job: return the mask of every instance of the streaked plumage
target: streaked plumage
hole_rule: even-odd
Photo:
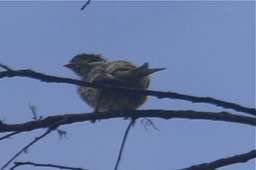
[[[148,68],[148,63],[138,67],[127,61],[119,61],[107,62],[101,55],[89,54],[79,54],[72,59],[69,64],[64,65],[74,71],[83,80],[89,82],[95,82],[114,86],[121,87],[136,88],[143,89],[147,89],[149,84],[149,79],[148,75],[158,71],[163,70],[163,68],[159,68],[151,69]],[[146,100],[146,96],[134,94],[130,94],[118,91],[106,89],[104,90],[87,87],[78,87],[78,93],[85,102],[98,111],[109,111],[130,110],[135,109],[142,105]]]

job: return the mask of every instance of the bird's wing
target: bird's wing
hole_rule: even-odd
[[[113,75],[106,71],[108,67],[108,64],[104,64],[97,66],[93,68],[90,72],[87,77],[87,81],[90,82],[104,83],[105,84],[110,82],[114,80],[115,79]]]
[[[125,61],[114,61],[116,62],[111,62],[105,65],[102,65],[98,67],[96,67],[90,72],[89,81],[90,82],[94,82],[106,84],[116,86],[125,86],[127,80],[126,77],[125,77],[121,75],[125,75],[128,73],[132,70],[136,69],[136,67],[132,65]],[[120,75],[122,76],[119,76]]]
[[[96,76],[95,77],[92,81],[94,82],[107,81],[115,79],[114,78],[112,75],[104,72],[102,73],[101,73]]]
[[[139,67],[135,67],[135,66],[129,68],[123,69],[117,69],[113,74],[113,76],[117,79],[133,80],[137,80],[145,77],[151,74],[165,69],[166,68],[149,68],[149,67],[148,63],[144,63],[143,65]]]

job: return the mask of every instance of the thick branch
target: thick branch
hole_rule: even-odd
[[[237,155],[230,157],[221,159],[208,163],[204,163],[199,165],[195,165],[188,168],[182,169],[180,170],[213,170],[222,167],[230,165],[237,163],[244,163],[252,159],[256,158],[256,150],[252,150],[252,151],[243,154]]]
[[[91,87],[98,88],[113,89],[121,91],[125,93],[134,93],[138,94],[154,96],[160,98],[168,98],[173,99],[186,100],[195,103],[206,103],[213,104],[220,107],[232,109],[252,115],[256,116],[256,109],[254,108],[250,108],[242,106],[232,103],[208,97],[200,97],[192,96],[170,92],[152,91],[148,90],[134,89],[130,88],[114,87],[106,85],[86,82],[68,78],[65,78],[47,75],[30,70],[12,70],[9,68],[5,66],[0,64],[1,67],[6,69],[7,71],[0,72],[0,79],[6,77],[26,77],[35,79],[50,83],[64,83],[77,85]]]
[[[225,112],[218,112],[220,113],[212,112],[203,112],[187,110],[188,111],[179,111],[157,110],[136,110],[132,111],[126,111],[121,114],[117,112],[107,113],[108,112],[96,113],[88,113],[74,114],[70,114],[51,116],[41,120],[33,121],[28,122],[19,124],[3,124],[5,123],[0,124],[0,132],[20,132],[29,131],[41,128],[46,128],[53,124],[58,123],[60,125],[76,123],[76,122],[91,121],[114,118],[121,118],[130,117],[135,120],[139,118],[146,117],[156,118],[169,119],[175,118],[188,119],[206,120],[219,121],[238,123],[254,126],[256,125],[256,118],[252,117],[232,114]]]

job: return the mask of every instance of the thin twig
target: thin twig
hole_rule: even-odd
[[[15,132],[8,134],[0,138],[0,140],[2,140],[10,137],[15,135],[19,133],[22,133],[20,132]]]
[[[186,168],[180,170],[214,170],[218,168],[230,165],[237,163],[244,163],[254,158],[256,158],[256,150],[252,150],[252,151],[243,154],[237,155],[231,157],[220,159],[217,160],[209,163],[205,163],[198,165],[196,165]]]
[[[132,119],[128,126],[127,127],[123,138],[121,146],[119,152],[115,167],[115,169],[113,170],[118,170],[118,168],[121,158],[123,151],[124,146],[129,132],[131,127],[135,122],[136,121]]]
[[[144,127],[146,131],[150,131],[148,130],[148,126],[150,126],[155,130],[159,131],[159,130],[156,126],[154,122],[150,119],[149,118],[145,118],[141,120],[141,122]]]
[[[23,166],[28,165],[38,167],[47,167],[61,169],[76,170],[87,170],[82,168],[77,168],[66,166],[59,165],[53,164],[44,164],[40,163],[26,162],[14,162],[15,165],[14,166],[10,168],[10,170],[14,170],[15,168],[19,166]]]
[[[51,131],[55,129],[55,126],[54,129],[52,128],[48,128],[45,133],[38,137],[37,137],[31,142],[23,148],[9,160],[1,169],[2,170],[5,168],[16,158],[23,152],[27,150],[28,148],[41,139],[50,133]]]
[[[29,102],[29,108],[31,111],[33,115],[32,119],[34,120],[38,120],[42,119],[42,116],[39,116],[38,118],[37,107],[35,105],[31,105]]]
[[[87,1],[81,8],[81,10],[84,10],[86,7],[87,6],[90,4],[91,0],[87,0]]]
[[[9,67],[0,63],[0,67],[7,71],[14,71]]]
[[[237,104],[220,100],[208,97],[201,97],[193,96],[171,92],[154,91],[150,90],[144,90],[132,88],[116,87],[111,86],[97,83],[91,83],[74,79],[59,77],[47,75],[37,72],[30,70],[10,70],[6,71],[0,72],[0,79],[6,77],[26,77],[35,79],[50,83],[60,83],[73,84],[81,86],[85,86],[89,87],[105,89],[110,89],[118,91],[122,91],[124,93],[134,93],[144,95],[154,96],[162,99],[163,98],[168,98],[173,99],[184,100],[189,101],[193,103],[206,103],[211,104],[225,108],[231,109],[248,114],[255,116],[256,116],[256,109],[254,108],[245,107]]]

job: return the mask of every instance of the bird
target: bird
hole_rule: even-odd
[[[72,70],[76,75],[80,77],[82,81],[93,83],[97,83],[111,86],[116,87],[133,88],[145,90],[148,88],[150,81],[149,75],[151,74],[166,69],[164,68],[149,68],[149,64],[145,63],[139,67],[128,61],[114,61],[108,62],[101,54],[97,54],[81,53],[72,58],[69,63],[63,66]],[[82,86],[78,86],[77,92],[84,101],[90,106],[95,109],[94,112],[106,112],[128,110],[134,110],[141,106],[145,102],[147,98],[145,95],[124,92],[119,90],[109,89],[101,89],[89,87]]]

